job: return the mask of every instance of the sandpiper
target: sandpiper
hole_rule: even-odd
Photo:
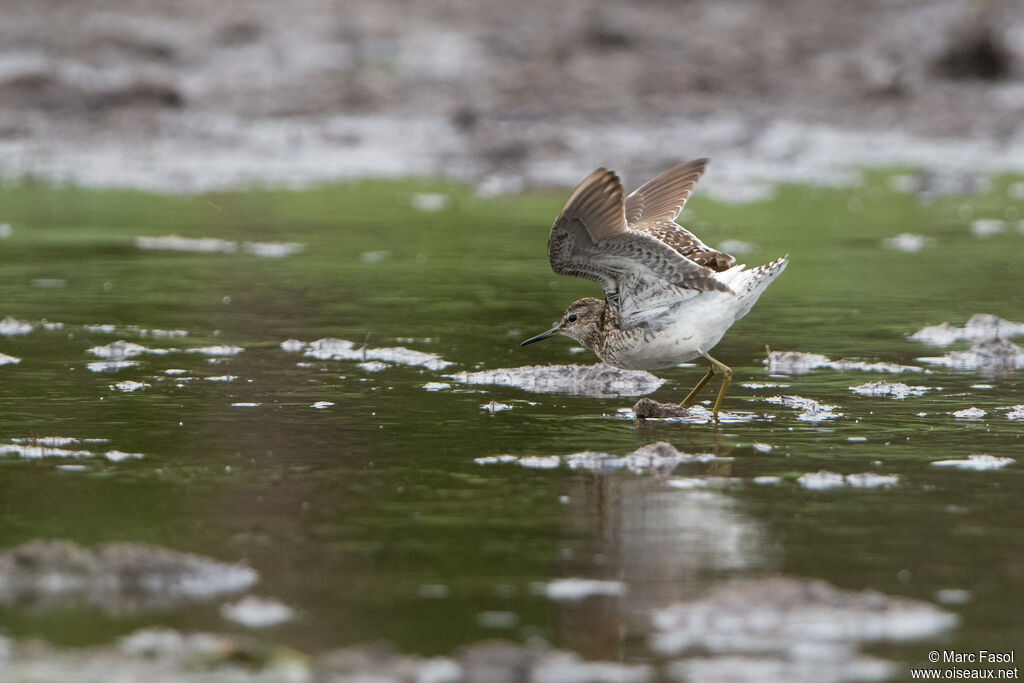
[[[732,369],[708,354],[732,324],[747,313],[764,290],[787,266],[787,256],[748,271],[727,254],[709,247],[675,221],[706,168],[709,159],[702,158],[671,168],[626,196],[616,173],[599,167],[574,190],[553,225],[548,242],[548,255],[553,270],[559,274],[597,281],[604,291],[605,299],[583,298],[571,304],[558,324],[550,330],[522,342],[523,346],[561,333],[595,352],[602,361],[624,369],[655,369],[671,367],[700,356],[709,361],[708,371],[680,403],[667,405],[644,399],[633,408],[639,418],[683,414],[717,370],[724,375],[713,409],[715,420],[732,376]]]

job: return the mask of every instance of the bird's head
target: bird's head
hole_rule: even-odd
[[[521,347],[559,334],[567,336],[575,340],[588,349],[592,349],[600,332],[604,310],[605,302],[594,298],[584,298],[576,301],[568,307],[560,322],[554,328],[522,342]]]

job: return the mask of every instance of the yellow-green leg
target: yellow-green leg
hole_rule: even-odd
[[[732,378],[732,369],[714,358],[707,354],[703,355],[709,362],[709,368],[706,374],[695,386],[682,402],[685,407],[689,407],[692,403],[698,393],[714,375],[716,370],[721,371],[723,375],[723,380],[712,410],[716,420],[718,415],[721,403],[727,390]]]

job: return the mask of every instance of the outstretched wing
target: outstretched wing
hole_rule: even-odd
[[[593,280],[601,284],[610,303],[618,308],[622,288],[635,287],[637,282],[662,282],[665,287],[703,291],[731,291],[727,286],[716,279],[712,270],[689,259],[667,243],[644,231],[634,229],[627,224],[624,193],[617,174],[602,168],[590,175],[574,190],[552,228],[548,245],[549,259],[555,273]],[[641,324],[643,320],[633,320],[629,310],[619,310],[622,326],[626,328]],[[632,300],[636,299],[631,291],[623,295]]]
[[[665,171],[630,194],[625,201],[626,220],[630,228],[652,235],[692,261],[718,272],[726,270],[735,263],[735,258],[723,252],[710,248],[689,231],[674,222],[692,194],[697,183],[704,173],[709,160],[704,157]]]
[[[677,218],[691,195],[697,183],[705,171],[709,158],[700,158],[672,168],[662,173],[635,190],[625,199],[626,222],[631,226],[644,222],[673,221]]]

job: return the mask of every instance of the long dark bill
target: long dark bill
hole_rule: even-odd
[[[521,346],[523,346],[546,339],[555,335],[558,331],[558,326],[545,332],[526,340],[521,343]]]

